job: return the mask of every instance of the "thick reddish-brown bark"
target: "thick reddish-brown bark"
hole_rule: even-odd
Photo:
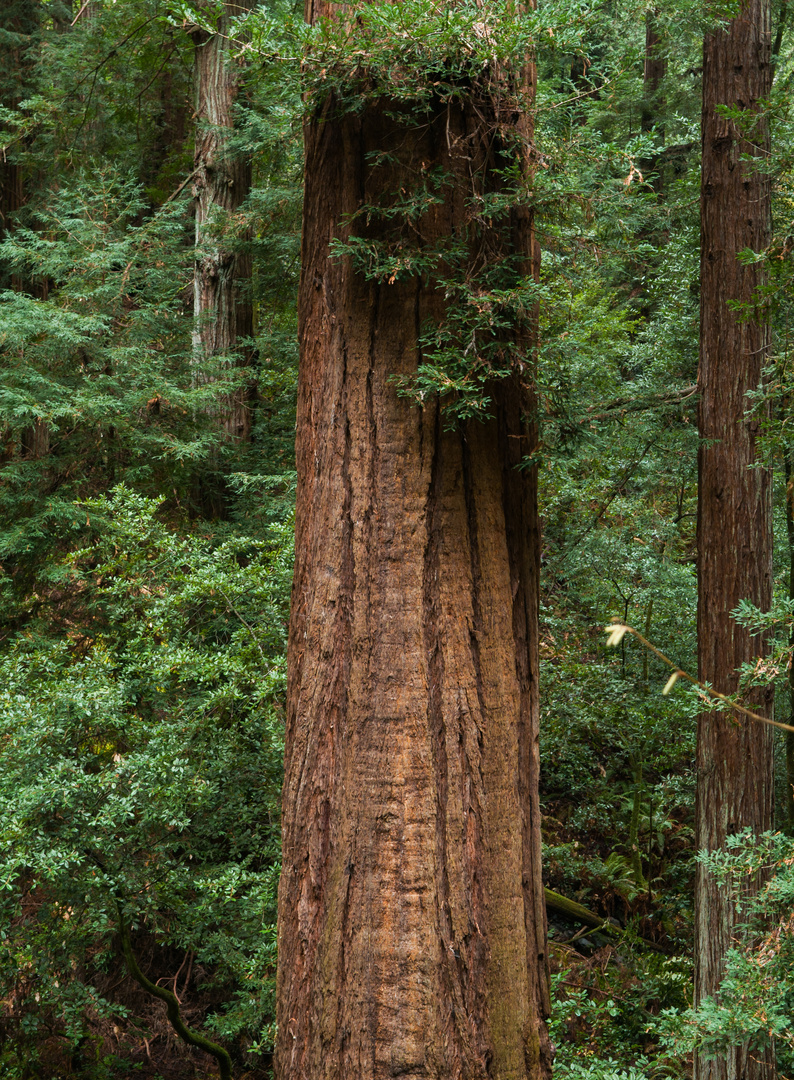
[[[252,357],[247,342],[253,331],[253,311],[250,291],[251,257],[228,239],[229,221],[249,194],[251,183],[251,157],[229,151],[229,137],[234,127],[233,111],[239,84],[239,71],[232,62],[228,39],[230,18],[251,8],[251,0],[225,0],[216,33],[210,35],[201,29],[194,32],[195,56],[196,143],[194,157],[195,234],[197,254],[194,277],[195,350],[202,357],[234,355],[239,366],[249,366]],[[245,440],[251,431],[250,390],[244,387],[220,404],[220,419],[230,437]]]
[[[724,694],[737,690],[737,668],[757,655],[763,645],[731,619],[730,612],[744,597],[767,610],[771,601],[771,553],[770,474],[756,458],[759,419],[748,417],[748,393],[759,386],[768,346],[768,331],[762,321],[730,309],[730,301],[750,305],[763,276],[755,266],[741,266],[736,254],[744,249],[764,250],[771,236],[769,179],[741,161],[741,155],[764,156],[769,147],[766,125],[760,120],[750,132],[717,111],[720,104],[752,110],[770,92],[769,11],[766,0],[747,0],[738,16],[724,29],[708,35],[704,44],[701,227],[701,284],[700,423],[698,551],[699,598],[698,609],[699,676]],[[734,715],[704,713],[698,724],[697,844],[700,849],[721,849],[727,836],[749,826],[759,831],[772,827],[773,747],[771,729]],[[733,944],[736,912],[726,889],[700,866],[696,881],[696,1002],[718,992],[726,951]],[[737,1045],[716,1061],[696,1060],[697,1080],[772,1080],[772,1059]],[[770,713],[772,692],[755,695],[753,708]]]
[[[348,238],[350,217],[391,190],[414,190],[435,166],[451,175],[444,204],[430,208],[418,228],[427,242],[450,235],[466,218],[471,176],[487,176],[495,130],[481,130],[481,114],[454,104],[423,125],[402,124],[377,104],[356,115],[338,116],[330,100],[306,129],[306,187],[300,314],[301,358],[298,407],[296,561],[291,619],[279,927],[277,1076],[282,1080],[381,1078],[540,1080],[550,1072],[550,1049],[543,1019],[549,1007],[539,826],[537,621],[539,548],[535,471],[515,468],[535,444],[532,391],[520,372],[494,390],[493,419],[446,430],[435,399],[421,407],[398,395],[389,377],[417,371],[420,328],[445,317],[443,291],[417,279],[391,283],[364,279],[348,257],[328,259],[331,238]],[[515,213],[511,240],[528,274],[535,270],[530,214]]]

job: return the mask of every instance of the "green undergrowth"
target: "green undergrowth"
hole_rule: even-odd
[[[130,1008],[129,986],[119,962],[117,904],[121,906],[153,979],[173,976],[174,955],[191,956],[181,967],[180,994],[199,1002],[199,1023],[228,1047],[239,1062],[268,1050],[275,965],[275,896],[277,883],[285,638],[292,555],[292,531],[289,516],[254,537],[215,538],[211,529],[184,531],[185,522],[164,516],[163,502],[120,488],[80,506],[89,523],[89,542],[62,562],[57,604],[62,633],[54,639],[45,609],[5,648],[0,681],[0,868],[3,935],[0,941],[0,986],[9,1007],[2,1022],[19,1058],[55,1037],[67,1057],[91,1041],[108,1053],[114,1041],[123,1048],[140,1026]]]

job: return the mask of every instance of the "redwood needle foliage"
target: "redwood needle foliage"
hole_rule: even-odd
[[[4,9],[0,48],[11,65],[24,62],[25,89],[4,108],[0,322],[2,461],[0,484],[1,693],[6,706],[0,741],[0,857],[3,861],[0,1072],[5,1076],[119,1076],[131,1068],[177,1078],[213,1066],[177,1042],[157,1003],[127,977],[119,934],[120,908],[140,967],[150,979],[174,987],[187,1025],[228,1048],[236,1069],[266,1075],[271,1039],[285,629],[291,567],[292,454],[297,188],[300,154],[289,109],[290,84],[261,101],[252,91],[241,98],[238,141],[255,161],[256,189],[234,221],[219,221],[231,242],[258,253],[257,274],[245,286],[256,305],[257,388],[253,442],[244,448],[229,441],[215,423],[216,402],[242,382],[226,357],[198,357],[193,342],[190,65],[191,39],[168,5],[138,2],[122,5],[36,5],[33,29]],[[226,521],[201,520],[194,496],[195,476],[208,466],[223,473],[229,502]]]
[[[100,492],[123,480],[150,494],[170,487],[185,494],[192,469],[216,447],[220,437],[206,418],[212,395],[208,381],[231,381],[220,368],[196,373],[192,367],[190,328],[182,298],[187,283],[184,210],[178,203],[141,222],[148,205],[141,187],[111,166],[64,179],[42,207],[32,212],[31,226],[18,226],[2,247],[6,267],[21,281],[31,282],[31,291],[7,290],[1,297],[4,361],[0,378],[7,451],[0,502],[2,523],[0,546],[5,561],[13,560],[16,572],[3,580],[7,589],[41,562],[55,535],[65,539],[84,517],[74,497]],[[37,449],[30,433],[39,430],[45,443]]]

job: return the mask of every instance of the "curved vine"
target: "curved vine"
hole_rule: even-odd
[[[178,999],[174,993],[154,983],[141,971],[132,948],[130,934],[120,906],[117,903],[122,948],[126,964],[131,977],[147,992],[165,1002],[169,1021],[180,1038],[188,1044],[199,1048],[213,1056],[218,1061],[220,1080],[231,1080],[232,1061],[227,1050],[200,1034],[189,1029],[182,1020]]]

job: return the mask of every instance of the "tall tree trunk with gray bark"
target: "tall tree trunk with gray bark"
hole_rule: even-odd
[[[251,8],[251,0],[228,0],[223,5],[213,34],[200,26],[191,31],[195,46],[195,103],[196,133],[193,187],[195,203],[194,348],[199,362],[212,357],[233,357],[236,366],[250,367],[252,356],[249,341],[253,332],[253,307],[250,293],[251,255],[242,250],[235,217],[251,189],[251,156],[235,151],[229,146],[234,127],[234,107],[240,84],[240,68],[234,62],[229,40],[230,20]],[[218,402],[218,419],[230,439],[248,440],[251,430],[251,385],[245,385]]]

